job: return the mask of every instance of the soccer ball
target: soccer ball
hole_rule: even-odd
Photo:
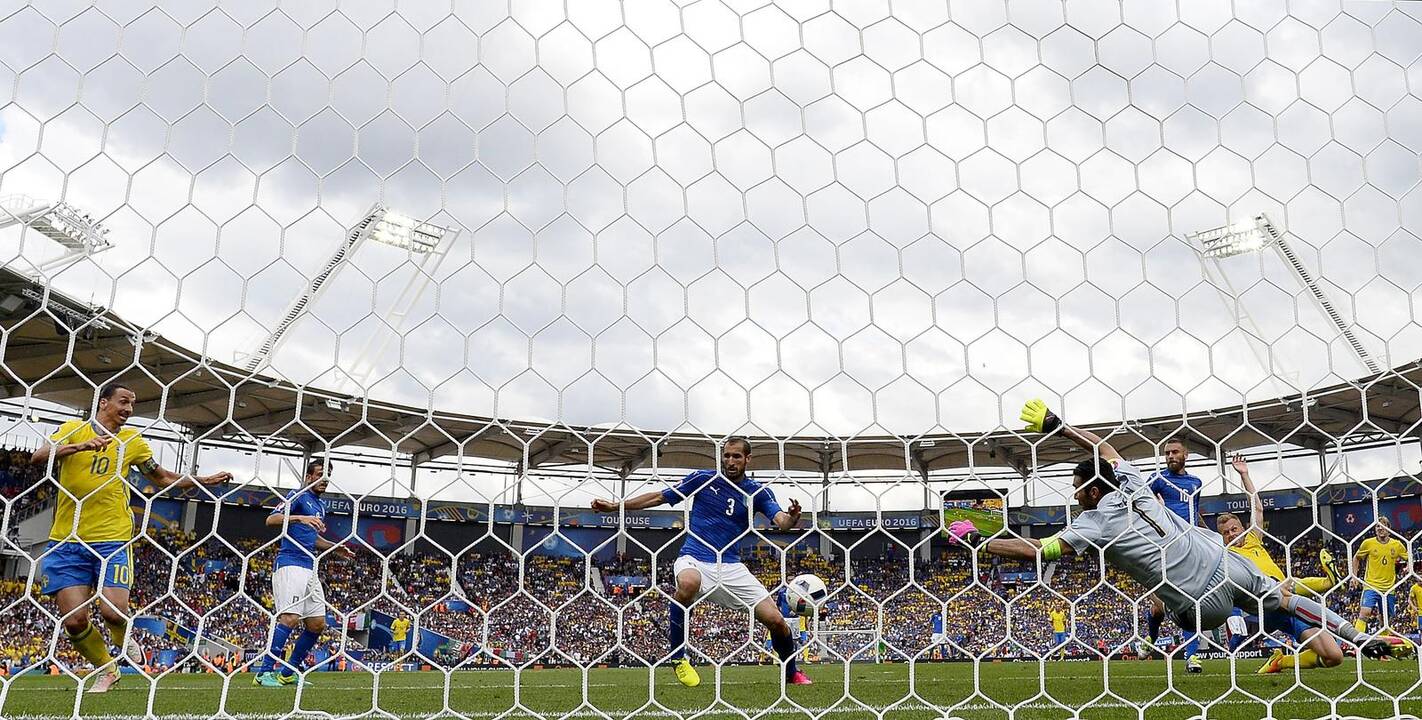
[[[802,574],[792,579],[787,586],[786,599],[791,611],[800,616],[813,616],[828,594],[828,589],[823,580],[812,574]]]

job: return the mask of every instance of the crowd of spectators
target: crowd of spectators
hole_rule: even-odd
[[[322,644],[332,656],[359,651],[365,665],[435,662],[444,666],[656,663],[665,657],[667,605],[673,589],[672,558],[619,555],[594,559],[532,553],[413,551],[409,548],[388,556],[360,548],[352,555],[329,554],[319,566],[333,620]],[[1071,615],[1069,654],[1088,658],[1122,654],[1145,635],[1146,592],[1127,577],[1090,556],[1067,557],[1048,566],[1039,580],[1035,567],[981,555],[976,567],[966,552],[944,548],[927,559],[889,542],[879,555],[846,560],[799,548],[788,553],[762,544],[743,553],[748,566],[773,591],[794,574],[813,573],[825,579],[832,590],[808,653],[825,661],[1046,657],[1057,652],[1047,612],[1060,608]],[[167,529],[151,530],[134,542],[133,613],[156,616],[239,650],[229,667],[239,669],[260,652],[272,622],[271,573],[276,546],[271,538],[226,539]],[[69,665],[78,660],[54,628],[53,605],[17,580],[0,581],[0,659],[20,668],[51,655]],[[691,612],[690,644],[695,658],[724,664],[766,661],[765,633],[747,614],[702,602]],[[423,652],[364,648],[369,611],[413,620],[416,637],[422,629],[442,636]],[[1295,576],[1319,575],[1318,539],[1295,541],[1288,556]],[[150,657],[166,649],[188,652],[181,636],[140,634]],[[1356,617],[1358,593],[1342,585],[1330,594],[1330,604],[1347,618]],[[635,590],[603,581],[603,577],[646,578]],[[1412,619],[1400,612],[1393,625],[1399,632],[1417,632]],[[1166,623],[1164,648],[1179,640],[1179,630]]]
[[[31,450],[22,448],[2,448],[0,452],[0,496],[8,505],[7,514],[13,526],[46,508],[54,495],[54,484],[40,482],[45,476],[44,465],[34,465],[29,462]]]

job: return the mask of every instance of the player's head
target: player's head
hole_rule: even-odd
[[[740,436],[733,436],[725,441],[722,446],[721,472],[728,480],[739,480],[744,474],[748,466],[751,456],[751,444],[747,438]]]
[[[1188,445],[1185,439],[1180,436],[1173,436],[1165,441],[1163,448],[1166,466],[1171,472],[1178,473],[1183,472],[1189,452]]]
[[[1391,529],[1391,524],[1389,519],[1385,517],[1379,517],[1374,526],[1375,535],[1379,541],[1385,541],[1389,538]]]
[[[327,464],[325,458],[314,458],[307,463],[304,481],[304,486],[317,494],[322,494],[328,487]]]
[[[1078,463],[1073,472],[1074,496],[1077,502],[1086,510],[1095,509],[1102,497],[1118,489],[1114,466],[1108,461],[1102,458],[1096,458]]]
[[[104,385],[100,390],[97,411],[97,417],[104,425],[112,427],[122,426],[133,413],[136,395],[129,387],[119,381],[113,381]]]
[[[1217,530],[1222,536],[1226,544],[1231,544],[1246,531],[1240,519],[1234,513],[1224,513],[1219,515],[1216,521],[1216,526]]]

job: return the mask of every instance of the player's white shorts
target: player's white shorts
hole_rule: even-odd
[[[948,639],[946,633],[933,633],[931,640],[931,645],[943,645],[948,643]]]
[[[695,569],[701,574],[702,580],[700,589],[694,600],[706,598],[711,602],[728,608],[752,608],[770,594],[744,563],[718,563],[704,562],[683,554],[675,561],[673,569],[674,575],[679,576],[685,569]]]
[[[326,613],[326,602],[323,588],[314,569],[292,566],[283,566],[275,570],[272,575],[273,601],[276,614],[295,614],[302,618],[317,617],[324,617]]]

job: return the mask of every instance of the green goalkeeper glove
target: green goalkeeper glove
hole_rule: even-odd
[[[1062,426],[1062,422],[1056,414],[1049,410],[1045,403],[1040,399],[1033,399],[1025,404],[1019,418],[1028,424],[1025,429],[1030,432],[1049,433],[1053,432]]]

